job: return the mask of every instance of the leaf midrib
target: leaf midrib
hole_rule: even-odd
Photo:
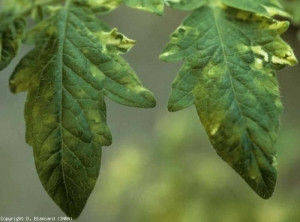
[[[247,136],[248,141],[252,143],[252,140],[249,138],[251,138],[247,129],[248,128],[246,123],[245,122],[244,116],[238,101],[236,97],[236,93],[234,87],[230,70],[228,66],[228,63],[225,51],[223,41],[224,43],[223,39],[217,19],[218,19],[218,17],[217,10],[212,8],[213,14],[214,23],[215,23],[218,34],[219,39],[220,41],[226,68],[230,82],[231,87],[234,97],[234,101],[239,111],[240,116],[241,116],[243,127],[244,132]],[[268,191],[269,192],[270,192],[267,185],[266,185],[263,177],[261,174],[260,169],[256,160],[256,158],[253,158],[253,159],[258,167],[259,173],[261,177],[265,187]],[[249,147],[251,151],[251,155],[253,155],[253,152],[251,147]]]
[[[63,141],[63,127],[62,125],[63,111],[63,63],[64,47],[66,39],[67,23],[69,15],[69,9],[71,4],[71,0],[67,0],[65,4],[64,9],[62,9],[61,14],[62,20],[59,20],[58,25],[58,33],[57,31],[58,37],[58,48],[57,52],[58,52],[57,60],[58,70],[60,71],[61,77],[61,82],[60,93],[61,99],[60,97],[61,107],[59,119],[60,131],[61,144],[60,142],[61,150],[61,162],[62,172],[63,182],[66,192],[67,202],[68,202],[67,206],[69,213],[70,211],[70,201],[68,188],[67,188],[65,179],[66,175],[64,173],[64,163],[63,159],[64,154],[63,147],[65,143]],[[64,25],[60,26],[60,24],[61,23]]]

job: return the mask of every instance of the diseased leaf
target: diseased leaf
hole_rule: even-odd
[[[13,92],[29,91],[25,107],[26,129],[26,140],[33,148],[36,167],[40,179],[45,189],[58,206],[68,215],[77,218],[83,209],[89,196],[93,189],[99,174],[101,159],[101,147],[110,145],[112,140],[110,131],[106,122],[106,107],[104,99],[105,95],[123,105],[146,108],[155,106],[155,100],[152,94],[142,86],[137,76],[127,63],[119,55],[120,51],[124,52],[129,50],[135,41],[126,38],[115,29],[110,32],[107,25],[97,19],[93,14],[91,9],[75,1],[67,1],[65,5],[56,9],[56,12],[29,31],[26,41],[35,43],[35,48],[24,57],[16,68],[10,80],[10,87]]]
[[[168,106],[169,111],[178,111],[195,104],[199,116],[213,146],[217,152],[236,172],[240,174],[253,190],[263,198],[269,198],[273,193],[276,181],[276,155],[275,146],[279,123],[279,114],[282,108],[279,96],[278,84],[274,70],[280,69],[288,65],[295,65],[297,62],[292,50],[279,36],[288,28],[289,22],[279,22],[271,18],[226,6],[215,0],[215,4],[209,4],[193,11],[183,22],[179,28],[172,34],[170,43],[164,49],[160,57],[164,62],[184,60],[184,64],[173,84]]]
[[[24,35],[26,24],[25,18],[19,17],[16,18],[13,11],[8,11],[0,13],[0,71],[7,67],[10,63],[11,61],[17,54],[21,45],[21,42]]]
[[[160,15],[162,15],[164,10],[164,0],[124,0],[124,1],[128,6],[142,10],[154,13]]]

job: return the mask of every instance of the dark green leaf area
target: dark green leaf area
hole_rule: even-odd
[[[35,48],[24,57],[16,68],[10,80],[10,87],[13,92],[29,91],[25,107],[26,127],[26,138],[28,143],[33,146],[36,168],[41,181],[45,189],[58,206],[69,216],[77,218],[83,209],[89,196],[93,189],[99,174],[101,159],[101,147],[110,145],[112,141],[111,134],[106,122],[106,107],[104,99],[105,95],[121,104],[138,107],[155,107],[155,100],[152,94],[142,86],[137,76],[129,66],[119,55],[117,50],[111,51],[107,49],[107,45],[114,45],[123,49],[132,47],[132,42],[124,37],[121,41],[113,36],[117,31],[107,32],[107,26],[97,19],[88,8],[78,7],[69,2],[52,16],[41,22],[29,32],[26,41],[35,43]]]
[[[7,67],[10,63],[11,61],[17,54],[21,45],[21,42],[25,32],[26,22],[24,18],[15,18],[13,14],[13,12],[2,12],[0,15],[0,71]]]
[[[169,111],[177,111],[195,104],[199,116],[213,146],[219,155],[242,176],[245,181],[263,198],[268,198],[272,195],[276,182],[276,153],[275,146],[279,123],[279,114],[282,108],[279,93],[277,80],[274,70],[283,68],[288,65],[295,65],[297,61],[290,47],[278,36],[288,28],[288,22],[281,22],[262,16],[248,12],[221,6],[209,7],[205,6],[194,11],[185,19],[180,27],[172,34],[170,43],[166,46],[160,58],[166,61],[175,61],[184,59],[184,64],[173,84],[168,106]]]

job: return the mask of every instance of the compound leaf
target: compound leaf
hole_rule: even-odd
[[[57,8],[51,15],[29,31],[25,41],[35,43],[35,48],[24,57],[16,68],[10,80],[10,87],[13,92],[29,91],[25,107],[26,129],[26,138],[29,145],[33,146],[35,162],[39,177],[45,189],[51,197],[67,215],[77,218],[83,209],[89,196],[93,189],[99,174],[101,159],[101,147],[110,145],[112,140],[110,131],[106,122],[106,107],[104,99],[107,96],[117,102],[129,106],[142,107],[146,108],[155,106],[155,100],[152,94],[142,86],[137,76],[127,63],[119,56],[119,52],[126,52],[136,43],[115,30],[110,31],[107,25],[97,19],[94,15],[92,9],[83,6],[82,1],[67,1],[64,5]]]
[[[178,111],[195,104],[199,116],[213,146],[217,152],[250,186],[258,194],[263,198],[269,198],[273,193],[276,181],[276,155],[275,146],[279,122],[279,114],[282,108],[279,96],[278,84],[274,70],[280,69],[288,65],[295,65],[297,62],[292,50],[279,36],[288,28],[288,22],[280,22],[265,16],[241,10],[211,1],[210,3],[195,10],[186,18],[178,29],[172,34],[170,43],[164,49],[160,57],[164,61],[176,61],[184,59],[184,64],[173,84],[168,106],[169,111]]]
[[[146,11],[154,13],[160,15],[162,15],[164,10],[164,0],[124,0],[126,4],[127,5],[131,7]]]

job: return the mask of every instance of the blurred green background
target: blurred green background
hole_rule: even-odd
[[[107,99],[108,121],[113,137],[113,144],[109,147],[103,147],[102,166],[99,178],[94,191],[78,221],[125,222],[266,222],[300,222],[300,108],[300,79],[299,66],[284,69],[278,73],[283,103],[285,108],[281,117],[281,128],[277,147],[279,167],[278,183],[274,195],[268,200],[263,200],[255,194],[241,178],[224,162],[217,155],[210,144],[193,106],[178,113],[169,113],[166,108],[172,82],[180,68],[181,63],[166,64],[158,60],[158,56],[169,39],[171,32],[175,30],[187,13],[177,11],[167,8],[163,17],[122,6],[103,18],[112,27],[117,28],[128,37],[137,40],[137,44],[125,57],[140,77],[144,85],[155,94],[158,103],[155,109],[139,109],[120,106]],[[14,95],[9,92],[8,79],[18,61],[28,51],[29,47],[23,47],[20,54],[9,67],[0,73],[0,176],[0,216],[65,216],[47,195],[42,186],[35,171],[32,149],[25,142],[25,126],[23,111],[26,94]],[[292,27],[283,37],[292,46],[299,61],[300,58],[300,45],[296,37],[297,29]]]

